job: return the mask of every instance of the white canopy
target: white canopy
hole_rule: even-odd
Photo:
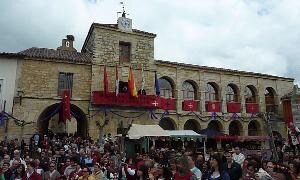
[[[179,138],[186,138],[190,140],[191,139],[195,139],[193,140],[200,139],[198,140],[206,139],[206,135],[199,134],[192,130],[167,130],[167,131],[170,136],[170,137]]]
[[[132,124],[128,132],[128,135],[129,139],[140,139],[142,137],[160,137],[169,136],[168,132],[164,130],[158,125],[148,125]]]

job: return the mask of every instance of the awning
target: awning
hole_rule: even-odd
[[[224,136],[224,134],[220,132],[213,129],[206,128],[206,129],[199,130],[201,131],[199,133],[203,135],[206,135],[208,139],[209,138],[217,136]]]
[[[201,141],[204,139],[205,140],[207,136],[205,135],[203,135],[199,134],[192,130],[167,130],[167,131],[170,136],[170,137],[177,138],[187,138],[187,140],[191,140],[192,139],[194,140],[199,139]]]
[[[129,139],[139,139],[143,137],[169,137],[169,136],[168,132],[164,130],[158,125],[148,125],[132,124],[128,132],[128,135]]]
[[[270,137],[268,136],[215,136],[211,137],[211,139],[220,140],[227,140],[242,141],[265,141],[270,139]]]

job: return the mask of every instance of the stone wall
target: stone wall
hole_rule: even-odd
[[[19,68],[22,72],[18,78],[18,88],[24,92],[22,100],[19,99],[14,105],[13,110],[13,115],[19,119],[23,120],[34,123],[21,127],[18,126],[10,119],[7,134],[11,137],[16,137],[20,138],[23,137],[28,138],[37,128],[37,123],[40,116],[45,109],[51,105],[61,102],[61,97],[58,96],[58,78],[59,72],[66,72],[73,73],[73,85],[71,103],[75,105],[79,108],[86,114],[88,114],[88,109],[90,100],[91,74],[91,65],[61,63],[50,61],[45,61],[25,59]],[[4,129],[0,133],[2,139],[5,136]]]

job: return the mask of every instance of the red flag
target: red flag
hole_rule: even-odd
[[[137,93],[134,79],[133,74],[133,73],[131,66],[128,74],[128,89],[131,96],[136,97],[137,97]]]
[[[104,94],[107,95],[109,91],[108,90],[108,79],[106,70],[106,66],[104,66]]]
[[[65,123],[67,119],[71,120],[71,116],[70,103],[70,90],[64,90],[63,93],[63,115],[62,113],[63,117],[63,122]]]

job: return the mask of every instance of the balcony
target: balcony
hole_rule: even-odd
[[[182,103],[182,110],[185,111],[198,111],[198,101],[194,100],[184,100]]]
[[[206,101],[205,105],[207,113],[208,112],[221,112],[221,102],[219,101]]]
[[[256,103],[248,103],[244,104],[246,105],[246,112],[249,113],[258,113],[259,111],[259,105]]]
[[[240,113],[241,111],[241,103],[237,102],[227,102],[227,112],[230,113]]]
[[[153,95],[138,95],[138,97],[132,97],[127,93],[119,93],[116,97],[115,92],[111,92],[106,95],[105,95],[103,91],[93,91],[92,94],[92,103],[95,105],[103,105],[114,106],[135,107],[141,107],[153,109],[176,110],[176,103],[175,99],[170,98],[166,99],[165,98]]]
[[[159,97],[160,99],[160,103],[159,107],[160,109],[169,110],[176,110],[176,100],[172,98],[167,98]]]

